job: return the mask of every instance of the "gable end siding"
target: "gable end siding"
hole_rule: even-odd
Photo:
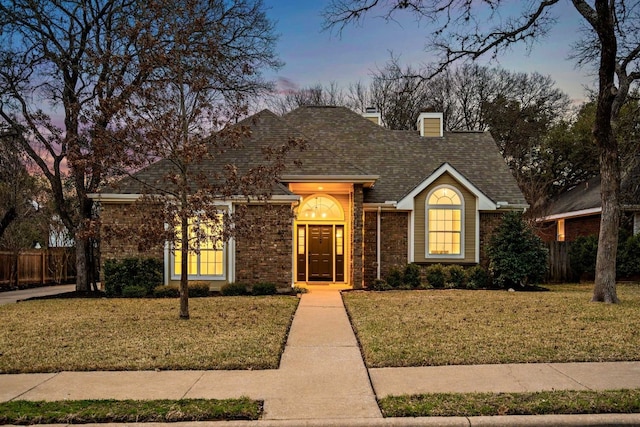
[[[416,196],[415,201],[414,242],[414,261],[418,263],[427,262],[475,263],[476,231],[476,199],[474,195],[465,188],[449,174],[445,173],[437,179],[420,193]],[[429,192],[440,185],[449,185],[456,188],[462,195],[464,199],[464,258],[426,258],[426,198]]]
[[[440,130],[440,120],[437,118],[425,118],[422,123],[423,129],[423,135],[426,137],[441,137]]]

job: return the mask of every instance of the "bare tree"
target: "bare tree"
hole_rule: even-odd
[[[19,135],[18,142],[44,176],[49,184],[55,209],[61,221],[74,238],[76,246],[77,290],[86,291],[96,280],[93,254],[94,240],[92,217],[95,207],[87,195],[98,190],[106,177],[109,165],[127,151],[122,148],[125,141],[114,137],[111,127],[116,113],[126,106],[126,101],[145,79],[154,64],[139,62],[140,54],[152,47],[154,24],[138,19],[144,4],[134,0],[73,0],[62,2],[52,2],[44,0],[1,0],[0,5],[1,44],[0,53],[0,117],[6,127]],[[73,191],[64,191],[67,179],[72,185]]]
[[[326,85],[323,85],[319,83],[308,87],[304,87],[299,89],[282,93],[276,93],[267,98],[267,105],[276,113],[282,115],[295,109],[302,106],[318,105],[327,106],[345,106],[349,104],[349,99],[337,82],[333,81]]]
[[[19,250],[31,247],[37,240],[44,246],[46,241],[46,227],[42,227],[42,221],[44,214],[42,210],[45,196],[42,188],[36,177],[30,175],[25,164],[25,154],[19,150],[13,142],[17,136],[12,133],[6,133],[0,136],[0,246],[14,250]]]
[[[585,0],[571,0],[574,7],[583,20],[586,30],[584,48],[578,51],[579,63],[594,64],[598,71],[598,87],[596,117],[593,132],[593,138],[599,154],[602,191],[602,210],[593,301],[618,303],[615,282],[615,270],[620,210],[620,172],[618,143],[616,137],[617,118],[632,85],[640,76],[640,5],[636,1],[614,0],[594,0],[593,6]],[[464,0],[396,0],[389,2],[374,0],[333,0],[325,11],[326,28],[341,28],[362,19],[367,12],[378,10],[390,20],[397,11],[408,9],[420,18],[432,23],[429,45],[441,56],[430,76],[435,76],[457,61],[468,59],[474,60],[487,55],[497,56],[516,43],[524,43],[529,49],[538,38],[546,35],[558,19],[552,14],[559,0],[546,0],[538,2],[521,2],[519,8],[503,0],[490,0],[480,3]]]
[[[129,154],[130,163],[124,163],[125,169],[132,169],[149,160],[163,159],[123,181],[122,185],[136,184],[144,196],[137,203],[138,213],[144,219],[133,226],[142,249],[168,242],[176,257],[180,258],[180,318],[189,319],[188,289],[189,257],[207,248],[216,248],[231,236],[242,231],[241,207],[232,214],[219,202],[233,200],[240,195],[249,201],[266,200],[277,185],[277,177],[284,166],[284,158],[288,151],[298,145],[298,141],[287,141],[280,147],[269,147],[260,152],[263,162],[249,169],[239,169],[236,164],[223,162],[224,154],[240,148],[250,133],[250,123],[234,123],[246,113],[248,102],[272,87],[262,79],[261,69],[280,66],[274,51],[275,39],[272,23],[266,18],[261,0],[243,0],[230,3],[223,1],[185,0],[178,9],[172,0],[151,0],[146,3],[144,18],[163,30],[157,32],[155,44],[162,49],[154,49],[144,60],[155,64],[154,71],[131,99],[128,108],[119,115],[123,135],[134,143]],[[112,230],[114,236],[129,233],[130,229]],[[153,179],[146,174],[153,169],[160,175]]]

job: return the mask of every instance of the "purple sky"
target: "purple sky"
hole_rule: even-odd
[[[399,16],[396,22],[388,22],[372,13],[367,15],[362,25],[350,25],[343,31],[342,36],[322,30],[322,11],[329,1],[307,0],[264,0],[268,16],[276,22],[276,30],[280,35],[277,51],[286,65],[274,76],[284,83],[289,82],[296,87],[303,87],[318,83],[327,84],[333,80],[345,87],[359,80],[369,82],[370,71],[383,66],[390,57],[390,51],[400,58],[402,64],[416,66],[429,62],[430,58],[423,50],[428,32],[428,22],[419,22],[411,15]],[[563,1],[556,7],[555,12],[558,22],[548,37],[539,41],[528,56],[524,45],[517,45],[508,53],[500,57],[497,64],[510,71],[538,72],[552,77],[559,88],[566,92],[575,101],[585,100],[584,86],[595,86],[589,70],[575,68],[574,61],[568,58],[572,43],[580,36],[579,24],[582,20],[569,1]],[[508,0],[514,3],[517,8],[521,0]]]

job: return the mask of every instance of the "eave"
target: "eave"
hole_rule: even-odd
[[[366,188],[372,188],[377,180],[379,179],[379,175],[284,175],[280,177],[280,182],[293,183],[314,183],[321,182],[362,184]]]

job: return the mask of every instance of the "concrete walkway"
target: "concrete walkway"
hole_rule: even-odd
[[[348,425],[355,426],[428,425],[490,425],[498,420],[501,425],[640,425],[640,414],[530,417],[475,417],[383,419],[375,398],[391,395],[442,392],[518,392],[548,390],[599,390],[629,388],[640,388],[640,362],[488,365],[366,369],[339,292],[330,288],[314,288],[311,293],[303,295],[293,321],[279,369],[255,371],[144,371],[122,372],[67,372],[44,374],[0,374],[0,401],[21,400],[133,399],[234,398],[244,396],[265,401],[263,419],[257,422],[227,422],[223,425],[294,426]]]
[[[75,287],[74,283],[69,285],[58,285],[24,289],[13,291],[0,292],[0,305],[14,303],[18,301],[34,297],[47,296],[74,291]]]

